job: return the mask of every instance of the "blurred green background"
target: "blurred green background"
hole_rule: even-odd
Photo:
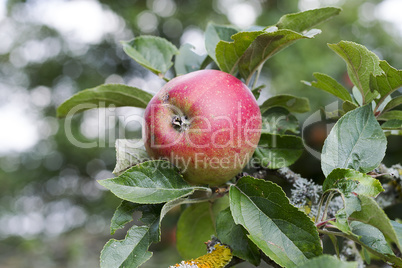
[[[110,239],[109,222],[120,200],[97,185],[96,180],[112,177],[115,160],[114,142],[118,138],[141,138],[140,123],[126,119],[133,115],[141,116],[142,110],[134,108],[104,109],[88,111],[69,119],[55,119],[55,108],[77,91],[106,83],[124,83],[154,93],[163,85],[163,81],[134,62],[124,54],[120,42],[143,34],[158,35],[166,38],[178,47],[185,43],[193,44],[197,53],[204,54],[203,33],[209,20],[221,24],[233,24],[245,30],[253,25],[274,25],[282,15],[324,6],[342,7],[343,13],[318,27],[324,32],[312,40],[302,40],[269,60],[264,68],[260,82],[267,85],[262,94],[260,102],[272,94],[287,93],[308,97],[311,101],[312,113],[335,101],[330,95],[302,84],[301,80],[312,81],[312,72],[322,72],[332,76],[349,88],[345,64],[326,44],[344,40],[354,41],[364,45],[398,69],[402,69],[402,0],[347,1],[343,0],[187,0],[148,0],[144,1],[126,0],[73,1],[53,0],[0,0],[0,264],[0,268],[29,267],[99,267],[99,257],[102,247]],[[153,247],[154,257],[142,267],[163,267],[181,261],[173,245],[177,212],[172,211],[163,222],[162,242]],[[305,177],[321,181],[323,177],[318,160],[306,152],[292,168]],[[401,137],[389,137],[390,144],[384,161],[388,166],[402,161]],[[317,124],[304,129],[308,144],[319,149],[328,132]],[[125,234],[123,229],[113,237],[121,240]],[[301,122],[309,115],[300,115]]]

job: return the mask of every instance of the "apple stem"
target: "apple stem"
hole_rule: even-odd
[[[174,117],[173,115],[172,123],[173,127],[180,131],[183,131],[188,129],[190,125],[190,121],[188,120],[186,116],[181,116],[175,115]]]

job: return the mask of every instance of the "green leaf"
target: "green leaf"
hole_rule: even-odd
[[[143,144],[142,140],[138,139],[117,139],[115,144],[116,152],[116,165],[113,171],[113,174],[120,175],[125,171],[135,165],[145,161],[149,161],[149,157],[147,153]]]
[[[218,64],[220,70],[234,75],[237,73],[238,69],[237,65],[239,57],[240,57],[236,52],[233,42],[220,41],[217,46],[216,49],[216,58],[217,66]]]
[[[402,87],[402,70],[398,70],[389,65],[389,63],[383,60],[378,63],[380,67],[384,72],[378,75],[370,74],[370,88],[373,92],[376,91],[380,93],[380,99],[376,101],[378,105],[382,103],[386,98],[388,96],[398,89],[398,88]]]
[[[241,77],[245,79],[247,85],[255,71],[268,59],[280,51],[289,46],[298,40],[312,37],[306,36],[287,29],[282,29],[274,32],[268,32],[258,35],[255,39],[245,51],[243,55],[240,57],[238,66]]]
[[[327,7],[325,8],[315,9],[297,13],[289,14],[282,16],[276,25],[280,29],[289,29],[298,32],[302,32],[306,30],[310,29],[318,24],[327,20],[334,16],[339,14],[341,11],[341,9],[332,7]]]
[[[398,267],[402,265],[402,259],[396,257],[388,248],[385,238],[395,242],[400,248],[400,242],[396,233],[392,226],[391,222],[384,212],[372,198],[364,195],[355,196],[350,194],[349,198],[346,198],[345,207],[343,210],[348,210],[345,214],[347,216],[346,221],[350,220],[350,229],[348,223],[345,229],[344,223],[338,219],[338,212],[336,222],[331,222],[347,235],[344,236],[363,246],[371,253],[387,262],[393,263]],[[355,200],[352,202],[349,200]]]
[[[213,61],[213,59],[208,55],[207,55],[201,64],[200,69],[206,69],[208,65],[212,63]]]
[[[401,130],[402,128],[402,120],[396,119],[391,119],[385,122],[381,125],[381,128],[385,130]]]
[[[335,216],[336,216],[336,221],[331,223],[339,229],[346,234],[352,234],[352,232],[349,225],[349,218],[350,216],[353,212],[361,210],[361,203],[358,197],[353,194],[344,195],[341,191],[342,198],[344,202],[344,206],[342,209],[338,210]]]
[[[302,140],[300,137],[292,135],[275,135],[267,133],[262,133],[258,146],[255,151],[254,156],[258,159],[260,164],[265,167],[272,169],[274,169],[286,167],[294,163],[301,155],[304,149],[304,145]]]
[[[402,224],[396,221],[390,220],[390,222],[396,234],[396,235],[399,245],[402,245]]]
[[[135,203],[147,204],[156,203],[162,203],[192,194],[196,190],[206,190],[206,188],[196,186],[192,187],[183,179],[177,168],[167,161],[156,160],[154,161],[148,161],[137,165],[129,169],[118,177],[98,181],[101,185],[105,187],[115,194],[119,198]]]
[[[215,52],[217,45],[220,41],[232,41],[231,36],[237,33],[238,31],[237,29],[231,26],[218,25],[213,23],[209,23],[206,29],[205,34],[205,47],[209,56],[217,63],[218,63],[216,55],[218,54]]]
[[[281,107],[274,107],[265,111],[262,115],[262,133],[279,134],[284,134],[287,132],[291,132],[297,134],[299,133],[299,123],[296,117],[292,114],[286,109]]]
[[[325,176],[329,175],[334,168],[350,168],[365,173],[369,172],[378,166],[384,157],[386,148],[387,140],[371,109],[371,104],[369,104],[351,111],[342,116],[333,127],[324,143],[321,159],[322,157],[321,167]]]
[[[317,80],[318,81],[314,81],[309,84],[310,85],[323,90],[330,93],[339,98],[345,101],[353,102],[352,98],[350,94],[346,88],[344,87],[334,79],[331,77],[325,74],[319,73],[314,73],[313,75]]]
[[[363,104],[369,103],[375,98],[377,94],[373,93],[370,89],[370,74],[379,75],[383,72],[379,65],[379,58],[374,53],[370,51],[365,47],[359,44],[353,42],[347,41],[342,41],[336,44],[329,44],[328,46],[336,53],[343,58],[347,65],[347,69],[350,79],[354,85],[358,88],[361,93],[363,97]]]
[[[385,237],[389,239],[397,245],[399,249],[401,249],[401,245],[397,235],[388,217],[385,213],[379,206],[377,202],[373,198],[363,195],[359,195],[358,197],[361,203],[361,209],[352,213],[350,216],[352,218],[359,221],[373,226],[380,230],[385,236]]]
[[[290,204],[288,199],[282,189],[277,185],[269,181],[259,180],[248,176],[240,179],[236,186],[231,186],[229,191],[230,207],[235,224],[240,224],[248,231],[250,239],[269,257],[281,266],[290,267],[295,267],[302,264],[308,259],[322,254],[322,250],[316,227],[308,216]]]
[[[164,204],[138,204],[123,200],[119,206],[116,210],[111,221],[111,234],[114,234],[116,230],[123,228],[125,225],[133,220],[133,213],[137,211],[142,212],[142,216],[140,220],[150,228],[150,230],[152,241],[156,242],[160,241],[160,224],[163,218],[168,211],[176,205],[173,206],[171,205],[172,201]],[[174,203],[178,203],[177,201],[181,199],[176,199]]]
[[[152,242],[150,238],[149,228],[145,226],[133,226],[127,233],[126,237],[120,241],[113,239],[109,240],[104,247],[101,253],[100,262],[101,268],[117,267],[121,268],[125,267],[130,268],[134,268],[138,267],[144,263],[152,257],[152,253],[147,250]]]
[[[359,90],[356,86],[353,86],[352,91],[352,92],[355,102],[356,103],[360,106],[363,106],[364,105],[363,100],[363,96]]]
[[[391,95],[386,96],[384,100],[380,103],[377,101],[380,99],[380,95],[378,95],[374,101],[373,103],[372,101],[373,108],[375,112],[373,113],[377,114],[379,112],[384,112],[384,109],[386,106],[392,99]],[[374,108],[375,103],[376,101],[377,103],[377,104]]]
[[[394,254],[391,248],[388,244],[382,232],[376,228],[370,225],[360,222],[356,221],[352,221],[350,224],[353,234],[357,235],[360,242],[371,249],[385,255],[394,255]]]
[[[344,101],[342,105],[342,110],[343,108],[344,112],[348,112],[353,110],[359,107],[356,103],[348,101]]]
[[[143,35],[144,36],[139,36],[130,41],[126,42],[122,42],[123,48],[126,54],[128,55],[142,66],[147,69],[151,71],[159,76],[163,76],[170,68],[173,65],[172,58],[174,55],[178,54],[178,49],[171,43],[165,39],[160,37]]]
[[[398,120],[402,120],[402,110],[393,110],[386,112],[381,114],[381,115],[376,118],[381,121],[386,121],[395,119]]]
[[[261,91],[266,85],[262,85],[257,87],[253,89],[252,88],[252,92],[256,100],[258,100],[260,95]]]
[[[75,114],[89,109],[105,107],[112,105],[116,107],[128,106],[141,108],[145,108],[153,96],[149,93],[137,88],[119,84],[105,84],[96,87],[80,91],[64,102],[57,108],[57,116],[60,117],[71,116]]]
[[[118,229],[122,229],[125,225],[133,220],[133,213],[137,210],[138,210],[141,205],[142,204],[137,204],[123,200],[116,210],[113,216],[111,221],[110,232],[113,235]]]
[[[253,73],[269,58],[284,48],[295,42],[296,40],[306,38],[311,38],[320,31],[317,30],[303,35],[291,30],[298,30],[303,31],[339,13],[340,9],[330,8],[326,8],[287,15],[282,17],[277,26],[258,31],[245,31],[234,34],[235,29],[229,29],[223,28],[223,34],[219,38],[214,26],[207,28],[206,39],[212,39],[216,41],[214,42],[206,42],[207,50],[210,56],[214,58],[221,70],[235,75],[240,67],[240,75],[249,82]],[[210,32],[214,38],[209,38]],[[212,48],[207,48],[209,43]],[[217,43],[216,42],[218,39],[222,40]]]
[[[263,114],[269,109],[273,107],[281,107],[285,108],[290,112],[300,113],[304,113],[310,110],[309,100],[307,98],[290,95],[282,94],[284,95],[277,95],[270,98],[263,103],[260,107],[261,113]]]
[[[330,239],[335,250],[336,254],[337,257],[340,258],[340,251],[339,242],[337,236],[336,236],[333,234],[328,234],[328,236]]]
[[[175,67],[176,75],[181,75],[189,73],[198,70],[202,69],[201,68],[202,63],[204,62],[205,56],[198,55],[198,54],[194,52],[194,46],[186,43],[180,47],[178,55],[176,57],[174,67]]]
[[[161,222],[164,216],[164,213],[162,216],[162,209],[166,204],[145,204],[140,207],[139,206],[139,211],[142,212],[142,216],[139,220],[149,227],[149,235],[152,242],[159,242],[161,239]]]
[[[323,184],[323,190],[324,192],[330,189],[339,189],[344,195],[351,194],[364,194],[372,197],[376,197],[380,192],[384,191],[384,190],[380,182],[376,179],[370,176],[352,169],[348,169],[336,168],[328,175]]]
[[[298,267],[301,268],[321,268],[325,267],[338,268],[357,268],[359,263],[355,262],[345,262],[333,256],[329,255],[322,255],[317,257],[310,259]]]
[[[241,32],[234,34],[231,38],[234,40],[221,41],[217,44],[216,49],[216,59],[219,67],[223,71],[230,73],[234,75],[238,72],[238,63],[240,58],[255,39],[260,35],[266,33],[263,31],[254,31],[246,32]]]
[[[360,254],[364,262],[368,263],[366,264],[371,264],[371,257],[369,253],[369,250],[367,248],[363,247]]]
[[[112,219],[111,230],[112,234],[118,229],[124,227],[125,224],[133,220],[133,212],[137,211],[142,212],[141,220],[146,226],[139,227],[135,226],[130,229],[125,239],[120,241],[112,239],[105,246],[101,256],[102,267],[137,267],[148,259],[152,254],[151,252],[147,252],[149,245],[160,241],[161,235],[161,222],[168,211],[177,206],[184,204],[197,202],[197,200],[193,200],[189,198],[179,198],[163,204],[136,204],[124,200],[117,209]],[[139,245],[134,244],[138,241]],[[140,256],[138,260],[136,256]],[[117,265],[121,262],[121,266]],[[136,237],[139,239],[134,239]]]
[[[390,100],[384,108],[383,112],[389,111],[390,110],[402,104],[402,96],[398,96]]]
[[[259,250],[255,244],[248,239],[246,230],[240,225],[236,225],[231,214],[230,208],[227,208],[219,213],[216,222],[217,235],[220,241],[224,244],[228,245],[232,249],[233,255],[245,260],[254,265],[257,266],[260,264],[261,259]]]
[[[180,216],[177,226],[176,241],[177,250],[184,259],[189,259],[199,257],[205,253],[205,246],[204,242],[210,240],[213,235],[216,236],[215,224],[215,220],[219,212],[228,207],[228,202],[227,198],[221,198],[213,203],[207,202],[194,204],[185,209]]]

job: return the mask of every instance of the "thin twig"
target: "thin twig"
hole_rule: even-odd
[[[331,218],[329,219],[328,219],[324,221],[319,222],[315,224],[317,228],[321,227],[322,226],[327,226],[327,224],[328,222],[336,220],[336,218]]]
[[[324,221],[326,218],[328,210],[329,205],[332,199],[335,194],[335,192],[331,192],[326,200],[326,203],[323,215],[322,216],[321,221]]]
[[[315,218],[315,224],[317,224],[319,220],[321,212],[321,209],[324,202],[325,197],[327,194],[328,193],[324,193],[321,197],[318,207],[317,212],[317,214]]]
[[[318,232],[325,235],[333,235],[343,237],[349,238],[351,237],[341,232],[334,231],[330,231],[325,229],[318,229]]]

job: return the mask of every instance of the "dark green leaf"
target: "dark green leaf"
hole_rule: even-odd
[[[325,21],[334,16],[340,13],[341,9],[332,7],[327,7],[325,8],[315,9],[297,13],[289,14],[282,16],[276,25],[280,29],[289,29],[298,32],[302,32],[306,30],[310,29],[320,23]]]
[[[219,213],[216,222],[217,235],[220,241],[225,244],[229,246],[233,250],[233,255],[247,261],[256,266],[258,266],[260,262],[260,254],[259,250],[255,244],[248,239],[246,230],[240,225],[236,225],[234,221],[229,208],[227,208]]]
[[[388,244],[384,236],[381,231],[374,227],[370,225],[360,222],[356,221],[352,221],[350,224],[353,234],[357,235],[360,242],[371,249],[385,255],[394,255],[392,250]]]
[[[328,175],[323,184],[323,191],[326,191],[330,189],[339,189],[342,193],[346,195],[351,194],[364,194],[372,197],[376,197],[380,192],[384,191],[380,182],[376,179],[370,176],[352,169],[336,168]]]
[[[107,188],[120,198],[135,203],[147,204],[156,203],[162,203],[192,194],[196,190],[202,190],[207,188],[202,187],[190,186],[187,182],[183,180],[182,176],[179,172],[179,170],[167,161],[157,160],[153,161],[148,161],[137,165],[131,168],[116,178],[107,179],[98,181],[102,186]]]
[[[254,155],[259,161],[262,166],[267,167],[271,169],[275,169],[279,168],[286,167],[294,163],[301,155],[304,149],[304,145],[302,140],[300,137],[292,135],[274,135],[267,133],[262,133],[258,146],[255,151]]]
[[[258,100],[259,97],[262,89],[266,86],[264,85],[262,85],[260,86],[253,89],[252,88],[252,92],[256,100]]]
[[[219,25],[213,23],[209,23],[206,29],[205,34],[205,47],[209,56],[217,63],[218,63],[216,55],[219,53],[215,52],[217,45],[220,41],[232,41],[231,36],[237,33],[238,31],[237,29],[231,26],[227,26]]]
[[[363,97],[363,104],[369,103],[375,98],[377,94],[373,93],[370,89],[370,77],[371,73],[374,75],[379,75],[383,72],[379,65],[379,59],[374,53],[370,51],[365,47],[359,44],[353,42],[347,41],[342,41],[336,44],[329,44],[328,46],[340,56],[341,56],[346,63],[348,72],[350,79],[355,86],[359,89]]]
[[[134,268],[138,267],[147,261],[153,254],[147,250],[152,242],[150,238],[149,228],[145,226],[133,226],[127,233],[126,237],[122,240],[119,241],[114,239],[109,240],[104,247],[101,253],[100,262],[101,268],[107,268],[111,267],[122,268],[124,267],[129,268]]]
[[[210,240],[213,235],[216,236],[215,224],[215,220],[219,212],[228,207],[228,202],[227,198],[222,198],[211,204],[210,202],[206,202],[194,204],[185,209],[180,216],[177,226],[176,241],[177,250],[184,259],[189,259],[198,257],[204,254],[206,249],[204,242]]]
[[[336,212],[336,222],[332,222],[332,224],[338,228],[343,232],[347,234],[351,234],[352,233],[349,225],[349,218],[350,216],[353,212],[361,210],[361,203],[359,198],[353,194],[346,195],[346,197],[341,191],[342,198],[344,202],[344,207]]]
[[[230,208],[234,220],[236,224],[240,224],[248,231],[250,239],[269,257],[281,266],[292,267],[300,265],[309,259],[322,254],[322,250],[316,227],[308,216],[290,204],[288,199],[282,189],[277,185],[269,181],[260,180],[250,177],[242,177],[238,182],[236,186],[231,186],[229,193],[230,203]]]
[[[149,93],[137,88],[119,84],[105,84],[92,88],[83,90],[77,93],[60,105],[57,110],[57,116],[60,117],[71,116],[75,114],[89,109],[107,107],[111,105],[115,107],[129,106],[134,107],[145,108],[153,96]]]
[[[387,140],[371,109],[371,104],[369,104],[346,113],[333,127],[324,143],[322,154],[322,159],[321,166],[325,176],[329,175],[334,168],[349,168],[357,170],[363,173],[367,173],[377,167],[384,157],[386,148]]]
[[[166,204],[165,205],[161,204],[143,204],[139,209],[142,213],[142,218],[141,216],[140,221],[147,225],[149,229],[149,236],[151,241],[156,243],[160,241],[161,239],[161,222],[164,216],[165,215],[161,213],[162,209]]]
[[[352,98],[350,94],[346,88],[344,87],[334,79],[331,77],[325,74],[317,73],[313,74],[317,81],[313,81],[310,85],[323,90],[330,93],[339,98],[345,101],[353,102]]]
[[[380,230],[385,236],[385,237],[389,239],[397,245],[399,249],[401,249],[401,245],[399,241],[398,237],[388,217],[385,213],[379,206],[377,202],[373,198],[363,195],[359,195],[358,197],[361,203],[361,209],[356,211],[352,213],[350,217],[359,221],[373,226]]]
[[[385,107],[383,111],[388,111],[402,104],[402,96],[398,96],[394,98],[389,101]]]
[[[328,234],[328,236],[330,239],[332,243],[336,253],[336,255],[339,259],[340,257],[340,251],[339,242],[337,236],[336,236],[333,234]]]
[[[348,101],[344,101],[342,105],[342,107],[345,113],[353,110],[359,107],[356,103]]]
[[[296,117],[292,114],[286,109],[281,107],[276,107],[266,110],[262,115],[262,133],[279,134],[284,134],[287,132],[291,132],[297,134],[299,133],[299,123]]]
[[[176,57],[174,67],[175,67],[176,75],[181,75],[189,73],[201,69],[201,66],[205,58],[205,56],[203,56],[199,55],[194,52],[194,46],[186,43],[180,47],[178,55]]]
[[[269,109],[273,107],[282,107],[287,109],[288,111],[298,113],[304,113],[310,110],[309,100],[307,98],[294,96],[292,95],[288,95],[282,94],[284,95],[277,95],[270,98],[263,103],[260,107],[261,113],[263,114]]]
[[[402,120],[396,119],[391,119],[385,122],[381,125],[381,128],[385,130],[401,130],[402,128]]]
[[[239,60],[239,70],[241,77],[245,79],[247,84],[249,82],[252,76],[257,69],[268,59],[280,51],[289,46],[298,40],[312,37],[306,36],[295,32],[290,30],[283,29],[272,32],[268,32],[258,35],[245,51]]]
[[[375,256],[379,259],[381,259],[394,267],[402,267],[402,259],[395,256],[393,252],[389,248],[385,241],[383,234],[376,228],[370,225],[358,222],[353,222],[350,224],[359,226],[353,230],[358,234],[351,233],[345,236],[347,238],[362,246],[362,251],[363,257],[365,261],[370,261],[370,255],[367,254],[370,253]]]
[[[378,75],[371,74],[370,79],[370,88],[372,91],[376,91],[380,93],[380,99],[376,101],[380,105],[386,98],[388,96],[398,89],[398,88],[402,87],[402,70],[398,70],[389,65],[387,61],[380,61],[379,64],[380,67],[384,72]]]
[[[394,119],[398,120],[402,120],[402,110],[392,110],[381,114],[377,119],[381,121],[386,121]]]
[[[230,42],[223,41],[219,42],[216,48],[216,52],[217,64],[219,66],[220,70],[234,75],[237,71],[238,67],[237,66],[239,55],[236,54],[236,51],[233,42]]]
[[[369,250],[367,248],[363,247],[361,252],[360,254],[364,262],[366,262],[368,265],[371,264],[371,257],[369,253]]]
[[[240,58],[255,39],[260,35],[266,33],[263,31],[253,31],[249,32],[241,32],[237,33],[232,36],[233,41],[228,40],[226,41],[221,41],[217,44],[216,49],[216,59],[219,67],[223,71],[233,74],[237,73],[238,67],[238,63]]]
[[[302,265],[298,266],[298,268],[321,268],[325,267],[336,268],[357,268],[359,263],[355,262],[345,262],[333,256],[327,255],[322,255],[317,257],[316,257],[309,260],[302,264]]]
[[[142,142],[142,140],[138,139],[133,139],[129,140],[127,139],[117,139],[115,147],[116,149],[116,165],[113,171],[113,174],[120,175],[125,171],[135,165],[145,161],[149,160],[149,157]]]
[[[208,55],[207,55],[201,64],[200,69],[204,69],[207,68],[208,65],[213,62],[213,59]]]
[[[124,228],[125,225],[133,220],[133,214],[141,205],[142,204],[137,204],[123,200],[116,210],[112,218],[111,222],[110,231],[112,235],[119,229]]]
[[[391,220],[390,222],[396,234],[396,235],[399,245],[402,245],[402,224],[396,221]]]
[[[159,76],[163,76],[169,69],[173,65],[172,60],[173,56],[178,53],[178,49],[171,43],[165,39],[160,37],[154,36],[139,36],[130,41],[126,42],[122,42],[124,51],[128,55],[145,68],[148,69]]]
[[[138,204],[123,200],[122,202],[116,210],[111,222],[111,234],[114,234],[117,229],[124,228],[125,225],[133,220],[133,213],[137,211],[143,213],[140,221],[147,225],[149,231],[150,239],[154,242],[160,241],[160,224],[165,214],[161,212],[163,207],[167,205],[157,204]]]
[[[351,194],[345,201],[345,208],[341,210],[347,218],[345,220],[337,215],[337,221],[332,223],[347,235],[344,236],[362,245],[367,250],[374,255],[388,262],[393,263],[398,267],[402,265],[402,259],[395,256],[392,252],[388,250],[384,237],[396,243],[400,248],[400,242],[390,221],[384,212],[372,198],[364,195],[355,196]],[[350,221],[350,229],[349,226],[348,221]]]
[[[135,226],[130,229],[125,239],[121,241],[117,241],[113,239],[108,242],[105,246],[101,256],[102,267],[137,267],[148,259],[153,254],[147,251],[149,245],[160,241],[161,235],[161,224],[162,220],[168,211],[177,206],[183,204],[194,202],[195,201],[188,198],[179,198],[163,204],[135,204],[124,200],[119,207],[118,207],[112,220],[111,231],[113,233],[118,229],[124,227],[124,225],[132,220],[133,211],[138,211],[142,213],[141,221],[147,226],[139,227]],[[121,266],[117,265],[122,262]],[[137,260],[137,255],[140,258]]]

